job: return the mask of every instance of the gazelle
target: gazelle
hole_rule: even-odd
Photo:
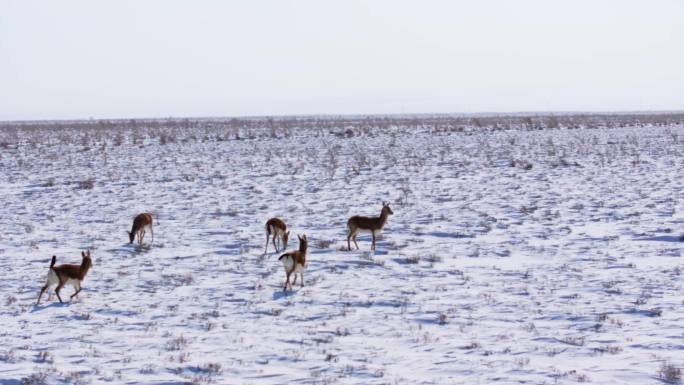
[[[133,243],[137,234],[138,240],[138,244],[142,245],[143,240],[145,233],[145,228],[149,228],[152,236],[152,243],[154,243],[153,224],[153,218],[151,213],[141,213],[136,216],[133,222],[132,229],[130,232],[127,232],[129,236],[130,243]]]
[[[279,259],[283,264],[286,274],[286,280],[283,291],[286,291],[288,283],[292,289],[292,284],[296,283],[297,273],[301,274],[301,287],[304,287],[304,278],[303,273],[306,267],[306,255],[308,243],[306,235],[298,236],[299,240],[299,250],[286,253],[280,256]],[[294,274],[294,278],[292,283],[290,283],[290,274]]]
[[[56,262],[56,256],[53,256],[47,277],[47,281],[41,290],[36,305],[38,305],[43,294],[50,286],[57,285],[55,292],[60,302],[63,303],[59,293],[63,286],[68,284],[74,287],[75,291],[70,298],[72,298],[78,294],[81,290],[81,284],[92,265],[92,262],[89,249],[87,252],[82,252],[82,261],[81,265],[69,264],[63,264],[58,266],[54,266]]]
[[[350,240],[353,240],[358,250],[359,247],[356,241],[356,237],[359,232],[370,232],[372,236],[372,243],[371,250],[375,251],[375,245],[377,233],[381,231],[387,220],[389,215],[394,214],[390,207],[389,203],[383,202],[380,217],[353,216],[348,220],[347,225],[348,235],[347,233],[348,249],[351,252]]]
[[[287,230],[287,226],[284,221],[278,218],[270,218],[266,223],[266,245],[264,254],[266,254],[268,246],[269,238],[272,236],[273,245],[276,252],[280,250],[276,244],[276,239],[280,244],[281,242],[283,251],[287,246],[290,232]]]

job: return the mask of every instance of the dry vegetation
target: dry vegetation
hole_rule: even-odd
[[[273,117],[237,118],[223,119],[219,118],[100,120],[0,122],[0,148],[15,148],[19,145],[79,144],[86,151],[93,145],[107,146],[138,145],[155,141],[162,145],[191,142],[290,137],[297,130],[312,129],[321,133],[327,131],[339,138],[348,138],[365,134],[373,135],[378,130],[391,130],[399,127],[426,130],[437,133],[441,132],[502,131],[510,130],[523,131],[528,130],[639,127],[657,127],[684,124],[684,113],[641,113],[603,114],[562,114],[464,115],[429,115],[345,116]],[[27,134],[37,130],[47,135],[38,142],[37,136],[27,142]],[[327,149],[330,162],[335,163],[335,145]],[[359,159],[360,167],[367,163],[368,159]],[[131,142],[125,143],[126,137]]]

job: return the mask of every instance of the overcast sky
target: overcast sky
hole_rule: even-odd
[[[611,110],[684,110],[684,1],[676,0],[516,0],[457,1],[453,0],[342,0],[146,1],[62,1],[0,0],[0,120],[83,118],[217,116],[308,114]]]

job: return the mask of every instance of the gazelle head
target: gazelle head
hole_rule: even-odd
[[[134,241],[135,233],[133,232],[126,231],[129,236],[129,237],[130,242],[128,243],[133,243]]]
[[[299,251],[304,252],[307,250],[308,243],[306,235],[305,234],[301,236],[298,235],[299,243]]]
[[[384,202],[383,200],[383,205],[381,213],[384,215],[392,215],[393,213],[393,212],[390,207],[388,202]]]
[[[90,253],[90,251],[88,250],[85,252],[82,251],[82,262],[81,267],[85,269],[89,269],[92,265],[92,261]]]
[[[282,239],[284,246],[283,244],[283,248],[286,248],[288,243],[290,232],[291,231],[285,231],[287,232],[283,233]]]

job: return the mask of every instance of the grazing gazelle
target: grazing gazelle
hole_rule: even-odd
[[[299,240],[299,250],[286,253],[280,256],[279,259],[283,264],[286,274],[286,282],[283,291],[286,291],[288,283],[292,289],[292,284],[296,282],[298,272],[301,276],[301,287],[304,287],[304,278],[303,273],[306,266],[306,255],[308,243],[306,235],[298,236]],[[290,275],[294,273],[294,278],[292,283],[290,283]]]
[[[58,266],[54,266],[56,262],[56,256],[53,256],[47,277],[47,281],[41,290],[38,298],[37,305],[39,304],[43,293],[51,286],[57,285],[55,292],[60,302],[63,303],[59,293],[63,286],[68,284],[74,287],[75,291],[70,298],[72,298],[78,294],[81,290],[81,284],[92,265],[92,262],[89,249],[87,252],[82,252],[82,261],[81,265],[69,264],[63,264]]]
[[[348,235],[347,233],[348,249],[351,251],[350,240],[353,240],[358,250],[359,247],[356,241],[356,237],[359,232],[370,232],[372,236],[372,243],[371,250],[375,250],[376,235],[382,230],[387,220],[389,215],[393,214],[393,212],[389,206],[389,203],[383,202],[383,206],[379,217],[352,216],[347,223]]]
[[[129,236],[130,243],[133,243],[137,234],[138,240],[138,244],[142,245],[143,240],[145,233],[145,227],[149,228],[152,236],[152,243],[154,243],[153,222],[153,218],[151,213],[141,213],[136,216],[133,222],[132,229],[130,232],[127,232]]]
[[[264,254],[266,254],[268,246],[269,238],[272,236],[273,245],[276,252],[279,251],[276,241],[282,243],[282,247],[283,251],[287,246],[289,237],[289,231],[287,231],[287,227],[284,221],[278,218],[270,218],[266,223],[266,246]]]

